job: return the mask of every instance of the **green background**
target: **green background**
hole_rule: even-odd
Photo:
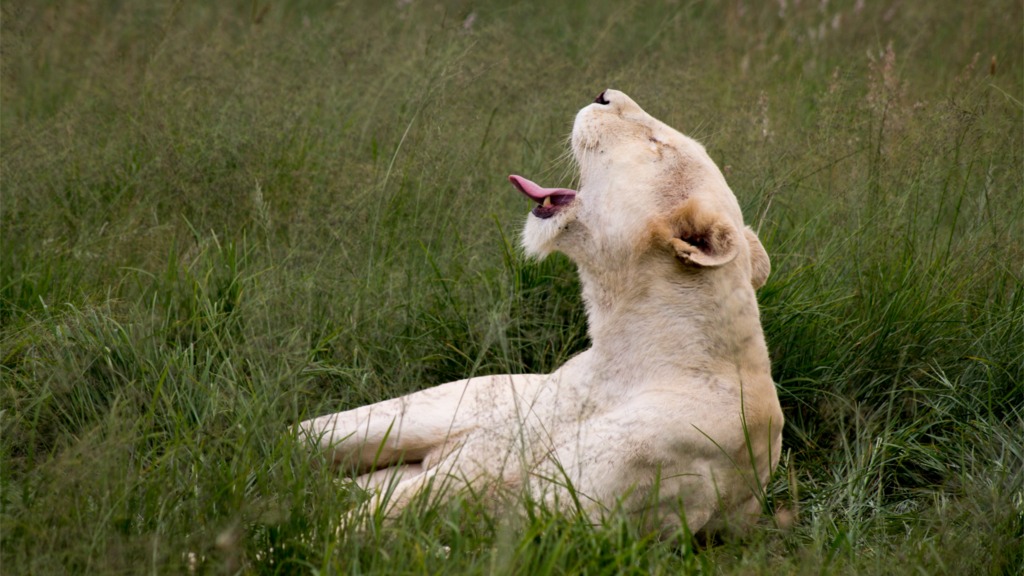
[[[837,573],[1016,573],[1024,562],[1024,8],[1021,2],[675,1],[121,2],[3,2],[0,36],[0,571],[9,574],[272,573]],[[352,407],[474,374],[552,370],[588,344],[573,264],[559,255],[537,264],[522,257],[516,239],[531,203],[505,182],[515,172],[552,187],[575,184],[566,143],[574,114],[608,86],[625,91],[655,116],[701,141],[721,167],[772,259],[773,273],[758,297],[786,421],[783,464],[768,489],[767,508],[797,515],[789,528],[769,522],[746,540],[696,549],[688,539],[656,542],[614,514],[595,527],[528,504],[491,514],[472,501],[450,506],[424,505],[392,526],[358,531],[341,519],[362,496],[300,450],[288,428],[302,418]]]

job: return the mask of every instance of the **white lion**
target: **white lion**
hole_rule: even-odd
[[[737,200],[702,145],[648,115],[628,95],[609,89],[576,115],[571,146],[581,171],[580,191],[544,188],[519,176],[509,177],[514,187],[538,203],[526,221],[521,243],[528,254],[542,258],[556,249],[576,261],[582,283],[592,347],[549,375],[527,374],[484,376],[453,382],[387,401],[302,422],[299,432],[322,449],[333,462],[357,470],[359,484],[378,491],[373,503],[393,514],[430,486],[448,495],[468,487],[488,495],[506,489],[523,490],[555,508],[580,510],[588,516],[619,508],[649,529],[665,534],[685,523],[691,533],[745,525],[760,513],[762,489],[780,458],[783,417],[772,378],[755,295],[770,271],[769,259],[755,233],[745,226]]]

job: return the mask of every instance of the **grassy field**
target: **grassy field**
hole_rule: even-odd
[[[1024,568],[1024,9],[1020,1],[577,1],[560,3],[451,0],[250,2],[10,1],[2,2],[0,137],[0,571],[4,574],[285,573],[674,574],[1015,574]],[[515,247],[529,204],[504,181],[514,171],[550,186],[572,185],[572,169],[563,158],[573,115],[606,86],[624,90],[654,115],[703,141],[724,172],[771,256],[774,271],[758,297],[786,422],[783,464],[768,490],[769,504],[799,513],[792,528],[767,525],[747,539],[706,547],[651,540],[614,515],[596,527],[530,507],[488,515],[472,501],[407,514],[396,526],[357,532],[340,519],[361,497],[303,452],[288,430],[298,420],[476,374],[551,370],[588,345],[573,264],[561,256],[530,263]]]

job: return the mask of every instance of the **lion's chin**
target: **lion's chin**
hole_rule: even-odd
[[[527,256],[538,259],[543,259],[556,250],[556,241],[561,229],[560,222],[563,218],[555,217],[542,218],[531,213],[527,218],[521,237],[521,246]]]

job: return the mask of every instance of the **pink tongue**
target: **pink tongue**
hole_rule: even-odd
[[[575,196],[576,191],[570,189],[560,188],[544,188],[527,179],[517,175],[510,175],[509,180],[518,190],[532,199],[538,202],[543,202],[544,199],[551,196]]]

